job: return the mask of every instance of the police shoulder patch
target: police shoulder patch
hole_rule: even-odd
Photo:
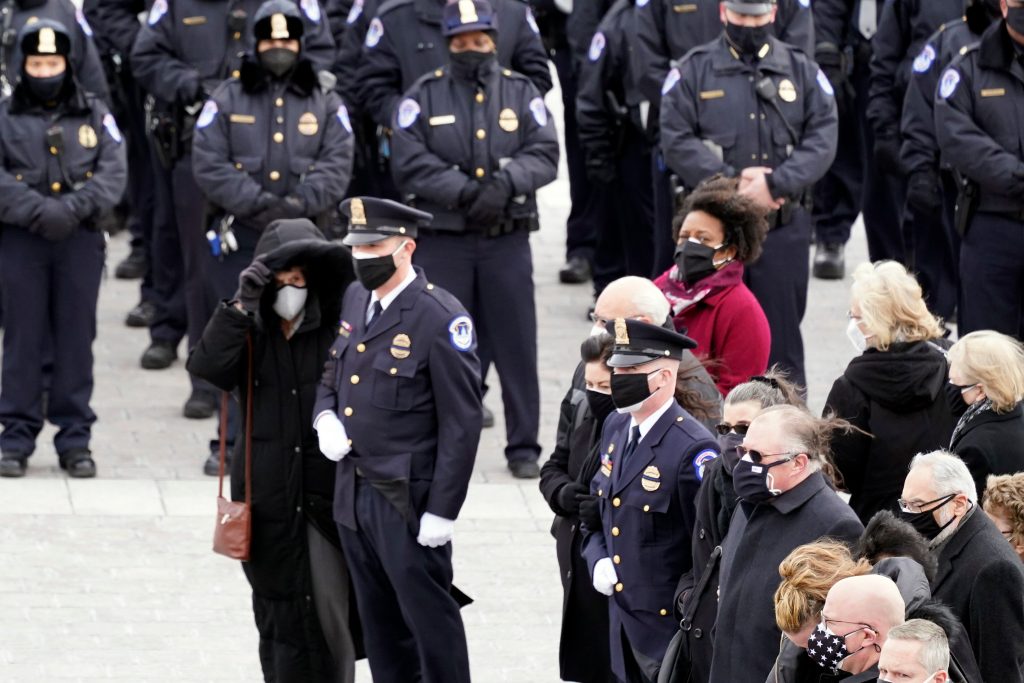
[[[365,46],[369,48],[373,48],[377,46],[384,34],[384,28],[382,22],[378,17],[374,17],[371,21],[365,39]]]
[[[206,102],[197,119],[195,124],[197,128],[204,128],[213,122],[218,112],[218,108],[216,102],[211,99]]]
[[[636,0],[636,7],[644,7],[648,5],[649,4],[649,0]]]
[[[606,44],[606,38],[602,32],[599,31],[594,34],[588,52],[588,57],[591,62],[596,62],[601,56]]]
[[[348,110],[344,104],[340,104],[338,108],[336,114],[339,121],[350,135],[353,131]]]
[[[833,86],[824,72],[819,67],[816,77],[818,83],[823,92],[827,95],[834,96],[834,90]]]
[[[811,0],[799,0],[799,4],[804,8],[809,8],[811,5]]]
[[[412,125],[417,119],[421,110],[419,105],[414,99],[406,98],[399,105],[397,116],[397,123],[400,128],[405,129]]]
[[[93,31],[86,18],[82,9],[77,7],[76,12],[76,18],[77,22],[86,36],[93,37]]]
[[[548,119],[548,114],[543,99],[539,97],[534,97],[529,104],[529,108],[537,124],[542,127],[546,126]]]
[[[364,0],[355,0],[346,18],[346,23],[350,25],[356,21],[362,13],[364,2]]]
[[[944,99],[948,99],[955,91],[960,81],[960,74],[956,69],[951,67],[946,70],[942,77],[939,88],[939,95]]]
[[[466,352],[472,349],[474,341],[474,333],[472,319],[467,315],[459,315],[450,322],[448,326],[448,330],[451,344],[455,349],[461,352]]]
[[[155,25],[167,13],[168,9],[167,0],[155,0],[148,15],[147,22],[150,26]]]
[[[673,67],[668,73],[661,89],[661,95],[667,95],[670,90],[678,83],[681,77],[678,67]]]
[[[300,5],[303,12],[312,23],[319,23],[321,19],[321,10],[318,0],[300,0]]]
[[[917,73],[923,73],[929,70],[935,59],[936,55],[934,47],[930,44],[926,44],[922,50],[913,61],[913,70]]]
[[[704,473],[706,466],[718,457],[718,453],[711,449],[703,450],[695,456],[692,462],[695,474],[696,474],[698,481],[703,481]]]
[[[104,127],[113,139],[119,144],[124,140],[112,113],[106,113],[102,120]]]
[[[527,23],[531,29],[535,34],[540,35],[540,30],[532,11],[528,6],[526,12],[526,19]]]

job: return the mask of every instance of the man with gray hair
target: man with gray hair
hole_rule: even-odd
[[[950,680],[948,669],[950,660],[948,639],[941,627],[930,621],[922,619],[912,619],[890,630],[882,649],[878,664],[879,677],[878,683],[945,683]]]
[[[902,514],[929,542],[938,564],[937,575],[932,585],[933,597],[947,604],[966,629],[984,681],[1024,683],[1024,650],[1021,646],[1021,635],[1024,631],[1024,570],[1016,555],[987,516],[979,511],[975,483],[967,467],[958,457],[944,451],[936,451],[914,457],[899,503]]]

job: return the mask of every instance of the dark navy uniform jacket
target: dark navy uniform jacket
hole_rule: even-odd
[[[363,106],[357,75],[363,55],[363,46],[370,22],[376,14],[379,4],[378,0],[354,0],[345,18],[346,27],[338,45],[338,62],[335,72],[338,78],[338,89],[354,116],[361,114]]]
[[[410,523],[426,512],[451,520],[456,519],[466,496],[482,425],[481,381],[474,326],[463,306],[448,292],[427,282],[422,270],[415,267],[416,279],[402,291],[367,332],[365,322],[372,294],[357,282],[348,287],[344,298],[338,336],[330,351],[312,415],[332,410],[343,422],[353,450],[338,463],[334,501],[334,519],[340,524],[355,530],[354,483],[357,473],[377,485],[400,481],[409,486]]]
[[[692,49],[714,39],[724,30],[720,17],[720,0],[636,0],[638,42],[636,46],[637,56],[644,78],[640,84],[649,99],[656,106],[660,99],[660,88],[670,70],[672,61],[679,59]],[[813,54],[815,32],[810,4],[807,0],[779,0],[774,30],[776,36],[809,54]]]
[[[774,197],[797,198],[826,172],[835,156],[839,133],[833,88],[819,67],[802,52],[778,40],[770,39],[768,53],[753,65],[739,58],[723,37],[689,52],[667,76],[661,110],[661,146],[667,164],[690,189],[712,174],[738,175],[744,167],[767,166],[774,170],[767,178]],[[765,76],[772,80],[778,92],[774,100],[798,138],[794,140],[777,111],[758,96],[755,83]]]
[[[870,39],[861,34],[858,25],[861,6],[861,0],[813,0],[812,7],[815,32],[815,45],[826,43],[839,48],[856,47],[865,42],[870,43]],[[876,0],[876,23],[880,23],[881,16],[886,0]]]
[[[539,92],[526,77],[495,64],[481,83],[475,85],[453,77],[447,67],[438,69],[420,79],[407,93],[397,108],[393,124],[392,150],[393,162],[391,167],[395,182],[403,196],[415,196],[415,206],[435,214],[430,227],[436,229],[461,231],[465,229],[464,220],[458,209],[459,195],[470,181],[484,183],[498,173],[511,183],[513,195],[506,208],[506,219],[533,219],[537,214],[534,191],[556,179],[559,154],[556,129]]]
[[[202,88],[207,96],[222,81],[230,76],[238,77],[244,55],[254,53],[253,19],[263,0],[154,0],[146,21],[138,35],[131,54],[132,73],[148,92],[164,102],[189,104],[200,98]],[[317,71],[333,69],[336,58],[335,45],[318,0],[301,0],[298,4],[304,27],[302,42],[302,55],[312,63]],[[237,31],[229,25],[229,14],[243,12],[245,16],[245,27]]]
[[[280,196],[295,195],[305,202],[305,216],[315,216],[334,206],[345,194],[351,175],[353,144],[348,113],[337,94],[320,88],[310,62],[302,60],[288,83],[266,78],[263,70],[247,58],[241,69],[241,78],[229,80],[215,90],[197,119],[192,149],[194,177],[208,200],[227,213],[243,220],[254,212],[256,199],[265,191]]]
[[[145,0],[84,0],[82,7],[84,15],[95,30],[94,39],[101,53],[118,53],[125,56],[129,55],[136,36],[141,26],[138,16],[147,11],[150,3]]]
[[[110,102],[110,94],[97,48],[93,41],[93,32],[82,11],[78,9],[68,0],[6,0],[0,3],[0,12],[11,12],[10,20],[3,16],[0,25],[8,29],[12,44],[3,47],[0,56],[4,64],[4,72],[11,88],[15,86],[20,73],[23,59],[19,42],[14,38],[27,23],[45,19],[55,20],[65,27],[71,40],[71,52],[68,60],[77,79],[82,88],[97,95],[106,102]]]
[[[60,105],[55,111],[43,109],[28,99],[19,85],[11,97],[0,101],[0,199],[0,225],[27,228],[45,197],[58,198],[67,205],[81,222],[86,224],[100,212],[111,208],[119,202],[126,184],[126,161],[123,137],[106,105],[94,95],[77,90],[67,103]],[[51,154],[47,131],[53,126],[60,126],[64,149],[57,155]]]
[[[358,73],[359,100],[379,126],[389,127],[399,99],[421,76],[445,64],[448,56],[447,41],[440,30],[444,0],[390,0],[383,4],[368,26]],[[528,77],[543,95],[552,85],[548,61],[535,21],[528,6],[518,0],[491,0],[499,28],[496,41],[499,63]]]
[[[695,519],[694,504],[706,464],[718,456],[718,445],[706,428],[674,401],[642,439],[624,466],[620,466],[619,458],[630,438],[631,416],[613,414],[605,420],[600,446],[601,466],[590,485],[591,493],[600,497],[602,529],[586,529],[582,552],[592,576],[595,563],[604,558],[611,558],[619,581],[612,596],[611,609],[622,625],[633,648],[658,661],[663,658],[667,644],[678,628],[674,615],[674,592],[678,578],[692,566],[691,535]],[[625,681],[620,638],[612,638],[612,669]]]
[[[927,40],[943,23],[963,16],[965,0],[888,0],[884,5],[873,47],[867,116],[877,135],[898,136],[904,97],[912,71],[911,64]]]
[[[978,43],[970,47],[943,72],[935,99],[936,127],[939,144],[951,165],[980,186],[978,210],[992,212],[1017,212],[1024,208],[1024,119],[1020,106],[1024,99],[1024,68],[1018,55],[1020,50],[1012,44],[1004,20],[993,23]]]
[[[912,72],[904,100],[901,122],[902,145],[901,150],[901,163],[905,172],[912,174],[916,172],[937,171],[940,163],[940,150],[937,142],[935,128],[934,100],[939,80],[946,66],[969,46],[977,42],[979,37],[970,30],[965,19],[961,18],[942,25],[938,31],[929,38],[912,64]]]

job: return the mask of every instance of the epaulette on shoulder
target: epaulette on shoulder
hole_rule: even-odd
[[[464,307],[455,296],[446,290],[429,282],[424,288],[424,293],[437,302],[446,312],[453,313],[459,313],[464,311]]]
[[[413,4],[413,0],[388,0],[381,4],[377,11],[377,16],[383,16],[397,8]]]

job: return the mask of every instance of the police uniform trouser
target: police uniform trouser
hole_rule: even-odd
[[[97,418],[89,406],[94,384],[92,343],[96,335],[96,307],[105,254],[105,239],[100,233],[79,227],[63,242],[53,243],[22,228],[6,227],[0,232],[0,279],[5,317],[0,404],[0,421],[4,429],[0,439],[0,451],[31,454],[45,418],[58,427],[54,442],[58,454],[89,447],[91,426]],[[45,416],[42,405],[42,349],[51,338],[53,364]]]
[[[436,548],[427,548],[418,544],[408,522],[395,506],[362,477],[357,477],[354,490],[357,532],[338,524],[343,550],[354,586],[363,632],[364,643],[374,683],[469,683],[470,675],[466,638],[457,602],[449,593],[452,581],[451,544]]]
[[[962,293],[962,303],[960,336],[976,330],[991,329],[1020,339],[1024,338],[1024,220],[986,212],[977,212],[971,221],[962,243],[960,257],[960,273]]]
[[[187,323],[183,283],[184,278],[182,258],[171,181],[171,172],[163,167],[153,154],[151,173],[155,187],[155,206],[152,222],[150,258],[150,267],[153,283],[153,302],[155,306],[154,318],[150,328],[150,337],[154,342],[159,341],[177,346],[186,333]]]
[[[141,248],[146,255],[147,261],[151,263],[151,248],[153,216],[155,209],[155,190],[149,141],[147,136],[142,91],[130,74],[121,73],[126,100],[118,122],[126,134],[128,172],[126,198],[130,212],[127,228],[131,236],[131,248]],[[152,302],[154,295],[151,268],[147,268],[140,285],[141,300]]]
[[[675,209],[675,198],[672,192],[670,177],[671,173],[666,166],[660,150],[655,150],[651,155],[651,170],[653,185],[653,209],[654,213],[653,234],[653,269],[648,277],[655,278],[669,268],[673,262],[675,245],[672,240],[671,227]]]
[[[801,207],[794,207],[789,222],[771,229],[764,243],[761,257],[745,269],[744,280],[759,302],[769,323],[771,336],[769,365],[778,363],[788,372],[791,380],[802,386],[806,386],[804,367],[804,352],[800,325],[806,309],[809,272],[810,220],[808,212]]]
[[[506,458],[510,461],[538,459],[540,452],[538,439],[540,402],[537,356],[537,334],[532,261],[528,231],[518,231],[490,239],[478,233],[462,234],[425,234],[418,241],[414,261],[424,269],[427,279],[450,292],[464,305],[476,324],[482,378],[486,378],[491,361],[495,364],[501,383],[507,434]]]
[[[913,247],[908,252],[910,269],[916,276],[922,288],[924,298],[931,313],[951,322],[958,303],[958,276],[959,238],[953,226],[953,217],[956,195],[955,183],[949,173],[942,173],[942,203],[930,213],[920,215],[907,204],[903,220]]]
[[[205,201],[193,175],[191,153],[178,160],[171,174],[171,184],[178,241],[183,266],[184,286],[184,300],[187,322],[187,335],[189,347],[194,347],[198,342],[213,313],[216,301],[211,301],[204,288],[204,270],[211,257],[209,243],[204,235],[208,226],[204,226],[205,212]],[[193,378],[194,385],[200,380]]]

